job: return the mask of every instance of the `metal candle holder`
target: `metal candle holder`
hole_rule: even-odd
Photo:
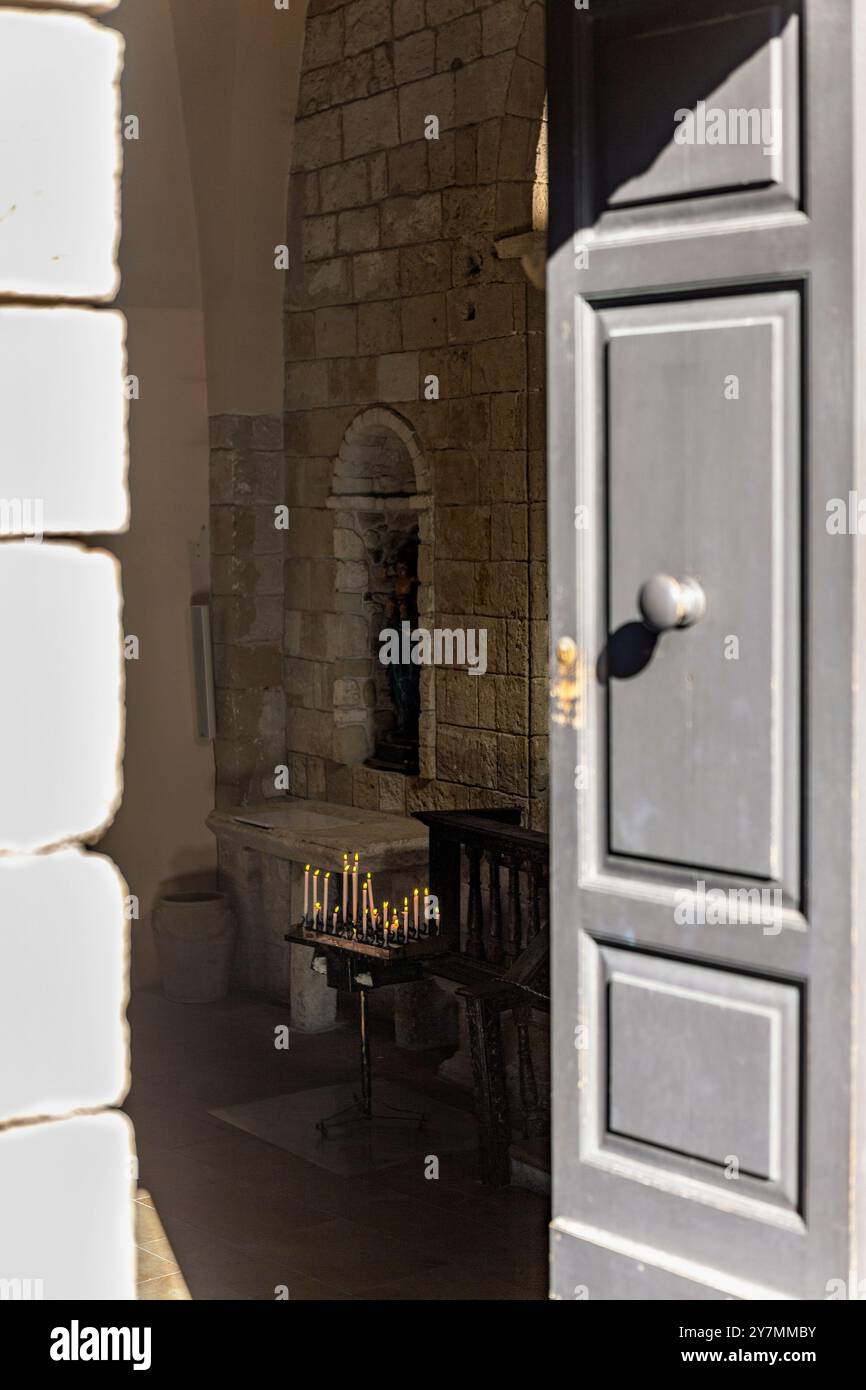
[[[326,871],[322,880],[322,898],[318,897],[321,869],[314,869],[312,877],[312,903],[310,903],[310,864],[305,867],[304,892],[304,911],[299,930],[326,943],[335,944],[367,954],[430,954],[443,950],[438,905],[431,921],[428,913],[429,895],[425,889],[423,901],[424,911],[419,915],[420,898],[418,888],[413,890],[411,910],[408,894],[404,896],[402,913],[392,904],[392,914],[388,914],[388,899],[383,902],[381,914],[375,905],[371,874],[366,874],[358,894],[358,854],[351,863],[348,852],[343,855],[342,894],[338,875],[334,875],[334,907],[330,907],[331,873]]]

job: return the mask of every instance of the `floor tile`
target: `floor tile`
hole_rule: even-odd
[[[288,1053],[275,1054],[272,1028],[287,1019],[285,1007],[237,997],[201,1008],[170,1004],[156,991],[144,991],[131,1000],[133,1087],[126,1107],[135,1124],[141,1179],[136,1214],[144,1270],[158,1272],[140,1284],[140,1298],[274,1300],[285,1289],[291,1301],[365,1300],[388,1301],[546,1299],[548,1201],[518,1188],[492,1190],[480,1184],[476,1139],[464,1151],[439,1153],[439,1179],[425,1178],[424,1151],[380,1170],[337,1173],[226,1123],[209,1112],[218,1108],[293,1096],[303,1110],[304,1092],[357,1084],[357,1043],[351,1027],[316,1035],[293,1035]],[[437,1076],[438,1055],[406,1053],[395,1047],[375,1020],[374,1067],[379,1084],[398,1084],[454,1111],[472,1114],[472,1095]],[[162,1274],[159,1259],[175,1261],[184,1275]]]
[[[477,1130],[471,1117],[464,1112],[431,1099],[418,1092],[381,1081],[374,1091],[374,1111],[382,1117],[368,1127],[365,1123],[336,1124],[326,1135],[317,1130],[319,1121],[336,1114],[342,1115],[354,1106],[357,1087],[354,1083],[299,1091],[217,1111],[217,1117],[296,1156],[343,1177],[353,1178],[414,1159],[420,1173],[427,1155],[474,1148]],[[402,1118],[417,1113],[418,1122]]]
[[[146,1250],[142,1247],[137,1247],[137,1279],[139,1283],[155,1278],[165,1277],[178,1271],[179,1266],[172,1257]],[[170,1250],[167,1240],[164,1245]]]
[[[403,1238],[396,1238],[373,1231],[347,1220],[339,1219],[299,1233],[286,1250],[287,1265],[357,1297],[363,1297],[366,1290],[386,1280],[405,1276],[433,1266],[432,1260],[420,1258],[408,1231]],[[282,1281],[291,1285],[288,1277]]]
[[[183,1278],[178,1272],[163,1278],[149,1280],[139,1285],[137,1289],[137,1298],[141,1301],[189,1301],[191,1297],[190,1293]]]
[[[135,1203],[135,1233],[136,1243],[141,1246],[146,1246],[153,1242],[164,1238],[164,1233],[160,1219],[154,1207],[140,1203]]]

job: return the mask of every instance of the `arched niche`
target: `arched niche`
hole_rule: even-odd
[[[395,411],[375,406],[360,413],[347,430],[334,465],[330,505],[334,512],[335,601],[340,635],[334,670],[334,759],[352,765],[374,759],[377,743],[393,724],[393,708],[386,669],[379,660],[380,635],[397,556],[414,547],[418,580],[418,626],[432,626],[435,609],[433,590],[433,511],[429,469],[412,425]],[[417,774],[426,779],[435,777],[435,672],[423,666],[420,673],[420,709]]]

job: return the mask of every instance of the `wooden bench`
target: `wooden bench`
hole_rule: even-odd
[[[429,887],[438,899],[443,922],[459,923],[459,948],[425,963],[426,973],[455,983],[467,1013],[483,1182],[496,1187],[509,1183],[513,1126],[507,1089],[502,1030],[502,1013],[511,1010],[515,1027],[523,1135],[528,1140],[545,1138],[549,1131],[548,1099],[539,1093],[532,1056],[530,1031],[533,1008],[549,1013],[549,842],[546,834],[522,828],[520,808],[500,810],[413,813],[429,830]],[[465,864],[468,893],[465,921],[460,911]]]

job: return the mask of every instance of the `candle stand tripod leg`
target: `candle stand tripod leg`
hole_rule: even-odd
[[[372,1072],[368,1024],[367,989],[359,988],[359,1023],[361,1066],[361,1094],[354,1096],[353,1103],[318,1122],[316,1127],[325,1137],[331,1129],[339,1126],[366,1125],[373,1123],[388,1123],[421,1128],[425,1120],[425,1113],[404,1110],[383,1102],[384,1109],[392,1113],[386,1114],[374,1110],[372,1103]]]
[[[362,1118],[370,1119],[372,1115],[372,1074],[368,1030],[368,1016],[367,993],[362,987],[359,992],[359,1022],[360,1044],[361,1080],[361,1092],[360,1105]]]

